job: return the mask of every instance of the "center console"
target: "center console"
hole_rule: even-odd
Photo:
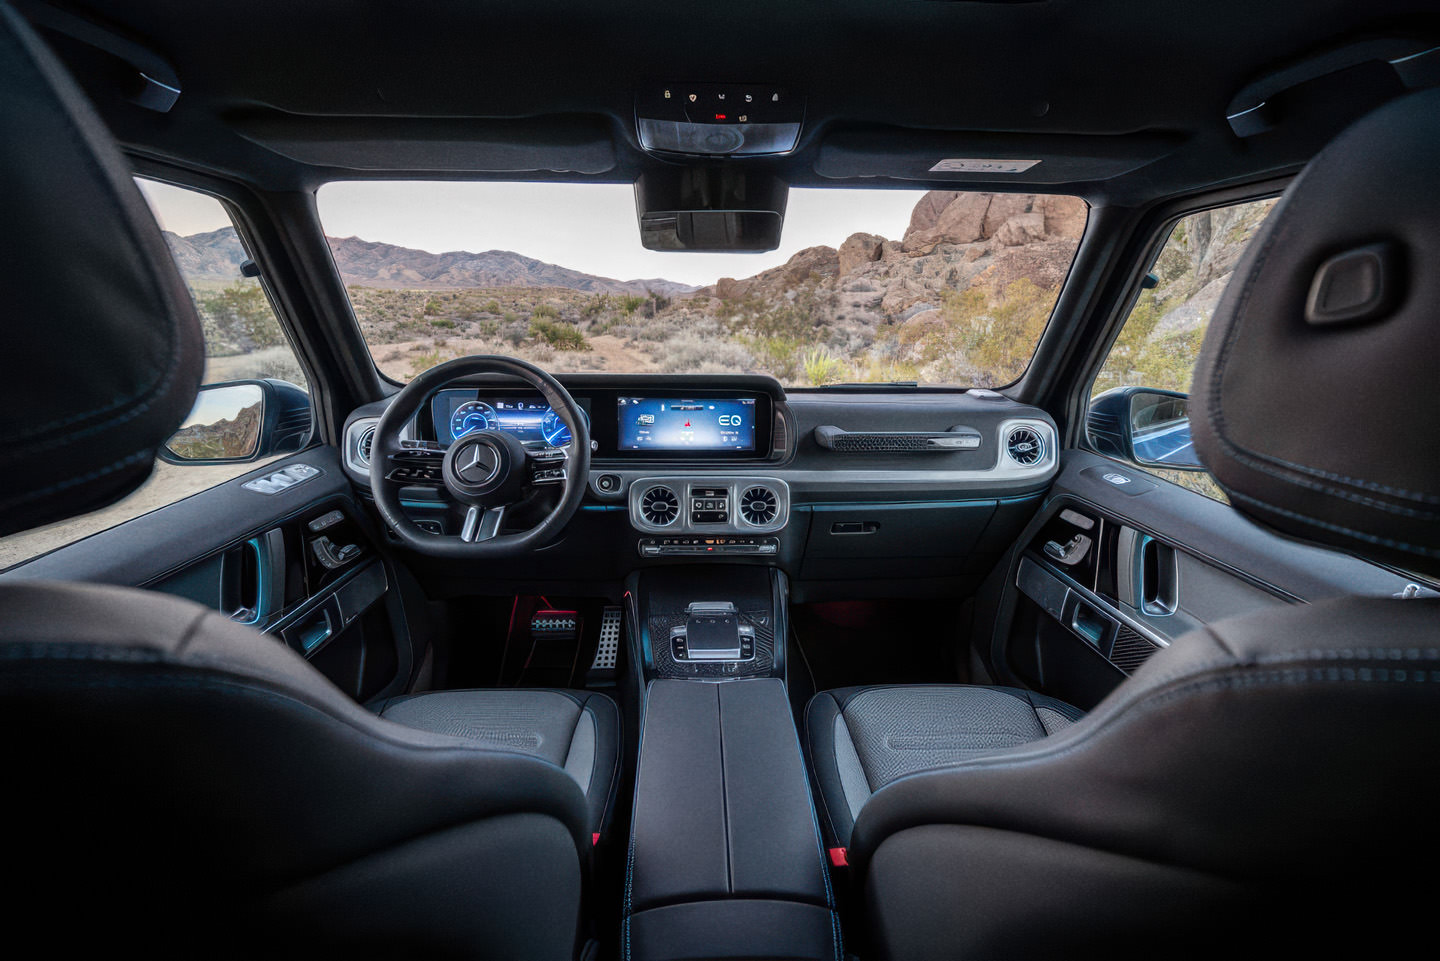
[[[631,638],[644,692],[622,946],[625,959],[831,959],[843,957],[829,874],[785,683],[786,581],[777,569],[720,564],[645,569],[627,581]]]
[[[633,632],[640,648],[636,662],[642,665],[646,678],[721,679],[725,678],[784,677],[785,666],[784,647],[786,598],[785,574],[774,567],[711,566],[650,568],[633,576],[628,584]]]

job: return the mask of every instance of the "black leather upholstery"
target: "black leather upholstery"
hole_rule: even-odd
[[[1237,509],[1280,531],[1417,570],[1440,573],[1440,444],[1440,406],[1435,395],[1440,356],[1440,193],[1435,190],[1435,157],[1440,153],[1439,88],[1398,100],[1356,124],[1315,157],[1286,192],[1240,261],[1209,327],[1194,381],[1191,418],[1196,450]],[[1383,297],[1357,320],[1318,323],[1307,308],[1318,285],[1358,295],[1371,279],[1384,281]],[[1350,270],[1339,278],[1323,264],[1359,251]]]
[[[176,597],[110,587],[14,580],[0,584],[0,724],[5,729],[6,863],[13,881],[3,917],[56,955],[143,951],[148,956],[216,956],[573,958],[581,925],[581,898],[595,833],[602,831],[614,796],[619,738],[617,708],[602,696],[556,692],[448,692],[391,701],[379,717],[354,703],[282,643]],[[6,241],[0,265],[11,365],[0,387],[0,535],[92,510],[124,496],[149,475],[158,449],[190,410],[204,363],[200,325],[162,237],[117,151],[70,81],[8,7],[0,4],[0,231]]]
[[[586,795],[589,827],[593,835],[603,833],[609,824],[618,785],[620,723],[617,705],[604,695],[580,691],[527,689],[441,691],[391,698],[376,707],[382,718],[416,729],[472,740],[483,746],[536,756],[566,770]]]
[[[819,959],[837,961],[843,954],[838,920],[800,748],[783,682],[772,677],[709,683],[686,680],[654,680],[648,689],[637,776],[621,945],[624,961],[688,958]]]
[[[0,723],[7,729],[6,768],[28,785],[12,796],[9,817],[27,830],[13,838],[7,858],[28,880],[20,899],[36,912],[77,902],[123,926],[106,936],[158,945],[178,928],[148,933],[136,901],[165,903],[179,926],[231,925],[241,917],[258,940],[283,931],[297,944],[335,948],[358,937],[404,945],[403,953],[506,957],[570,957],[577,932],[582,879],[597,821],[578,782],[583,775],[526,750],[391,722],[357,706],[284,645],[189,602],[158,594],[95,586],[25,583],[0,585]],[[597,720],[596,741],[615,740],[614,706],[602,698],[554,694],[530,707],[536,725],[574,730],[582,712]],[[609,798],[614,760],[589,772],[592,796]],[[389,708],[402,718],[426,711],[429,694]],[[515,692],[485,694],[488,709]],[[90,927],[60,933],[83,938]],[[558,726],[546,715],[560,707]]]
[[[867,712],[861,692],[818,694],[808,711],[807,740],[838,837],[853,814],[848,853],[878,956],[900,958],[1326,956],[1372,951],[1382,918],[1404,925],[1433,911],[1430,869],[1440,851],[1430,820],[1440,776],[1440,601],[1355,597],[1311,605],[1282,606],[1206,626],[1158,653],[1086,716],[1054,730],[1032,694],[1033,719],[996,695],[984,706],[971,694],[940,705],[901,691]],[[1343,135],[1299,177],[1242,260],[1211,326],[1197,373],[1192,420],[1200,452],[1241,511],[1283,532],[1420,570],[1436,571],[1440,545],[1440,409],[1433,384],[1440,372],[1440,198],[1432,182],[1440,132],[1440,90],[1397,101]]]
[[[805,721],[807,755],[817,784],[831,842],[848,847],[856,817],[874,792],[906,775],[959,762],[1028,743],[1064,729],[1084,715],[1079,709],[1044,695],[1012,688],[955,685],[937,686],[912,685],[837,689],[819,694],[807,705]]]
[[[157,450],[189,413],[204,365],[200,322],[159,230],[109,135],[66,73],[8,6],[0,5],[0,220],[6,241],[0,263],[0,294],[4,299],[7,363],[0,414],[0,477],[0,536],[100,508],[126,495],[150,475]]]

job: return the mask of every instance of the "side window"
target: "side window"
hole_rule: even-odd
[[[1151,269],[1151,273],[1093,385],[1087,428],[1090,445],[1100,452],[1125,459],[1156,475],[1218,500],[1226,500],[1220,489],[1199,465],[1190,446],[1186,397],[1190,390],[1193,370],[1206,330],[1238,260],[1275,203],[1273,199],[1216,208],[1187,216],[1177,221]]]
[[[249,258],[224,206],[211,195],[137,178],[137,183],[149,203],[201,316],[206,348],[205,385],[192,412],[156,463],[152,477],[130,496],[106,509],[0,539],[0,570],[210,488],[306,445],[310,432],[308,382],[259,281],[241,274],[241,264]]]

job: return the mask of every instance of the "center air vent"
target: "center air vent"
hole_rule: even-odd
[[[674,491],[665,486],[655,486],[645,491],[640,500],[640,514],[646,522],[657,527],[667,526],[674,522],[679,514],[680,503]]]
[[[1045,442],[1039,432],[1032,428],[1023,426],[1012,429],[1007,436],[1006,443],[1007,453],[1014,462],[1023,466],[1031,466],[1040,462],[1045,457]]]
[[[740,514],[746,522],[757,527],[771,524],[778,516],[779,504],[776,494],[767,487],[757,486],[746,489],[740,500]]]
[[[357,453],[360,460],[367,466],[370,465],[373,442],[375,434],[375,427],[372,426],[366,429],[359,438],[357,445]]]

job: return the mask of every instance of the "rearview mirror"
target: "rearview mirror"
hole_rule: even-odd
[[[230,382],[201,387],[190,415],[160,450],[160,458],[169,463],[193,465],[246,462],[301,449],[308,440],[311,429],[310,397],[304,390],[287,382],[269,379]]]
[[[1087,416],[1087,431],[1092,445],[1100,452],[1145,466],[1178,470],[1205,471],[1193,447],[1188,410],[1188,395],[1179,392],[1141,387],[1121,387],[1106,392],[1092,399]]]
[[[789,188],[773,175],[730,167],[694,166],[648,171],[635,182],[635,194],[642,245],[650,250],[704,252],[764,252],[779,247]]]

